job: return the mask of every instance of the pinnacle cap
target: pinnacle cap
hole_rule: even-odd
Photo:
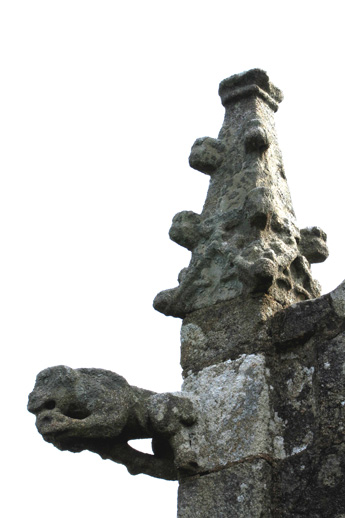
[[[266,72],[260,69],[251,69],[251,70],[238,74],[232,76],[222,81],[219,86],[219,94],[224,107],[232,102],[236,101],[240,98],[252,95],[256,95],[260,97],[269,104],[274,111],[277,111],[278,105],[283,99],[283,93],[275,86],[271,83]]]

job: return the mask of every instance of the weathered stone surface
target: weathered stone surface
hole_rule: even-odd
[[[330,292],[329,296],[330,296],[332,306],[337,316],[342,320],[345,318],[345,281],[343,281],[334,291]]]
[[[336,448],[322,449],[318,448],[310,449],[302,452],[298,455],[291,456],[280,463],[273,473],[272,480],[272,515],[276,518],[343,518],[345,506],[344,481],[344,462],[345,454],[343,444]]]
[[[345,510],[345,495],[343,489],[345,477],[345,349],[344,318],[340,319],[340,308],[345,300],[340,297],[344,293],[342,285],[333,292],[317,300],[302,303],[286,311],[286,322],[290,335],[289,340],[285,341],[286,335],[283,319],[275,317],[275,326],[280,319],[282,328],[283,346],[278,347],[275,354],[267,359],[270,366],[272,388],[271,401],[275,414],[282,424],[281,443],[286,458],[274,463],[274,473],[272,491],[274,498],[274,517],[302,517],[329,518],[341,515]],[[301,340],[303,324],[308,332],[310,338]],[[331,302],[334,298],[337,302],[336,311]],[[294,326],[296,331],[296,341],[292,337]]]
[[[345,320],[345,282],[330,293],[319,298],[295,304],[276,313],[269,323],[270,330],[267,332],[271,335],[273,343],[280,347],[285,347],[289,345],[301,345],[307,341],[310,337],[318,335],[329,339],[335,337],[344,330]]]
[[[332,292],[324,296],[294,304],[284,309],[271,298],[267,296],[254,298],[247,300],[238,299],[196,311],[188,315],[183,321],[181,329],[181,364],[184,370],[184,376],[208,366],[225,360],[238,358],[242,354],[248,354],[260,352],[272,353],[272,346],[282,348],[292,345],[304,345],[312,336],[321,335],[329,339],[337,335],[345,329],[345,282]]]
[[[270,397],[270,375],[263,355],[244,355],[233,361],[229,360],[210,367],[204,368],[201,372],[188,376],[183,385],[183,392],[195,402],[195,406],[198,410],[198,419],[188,430],[186,440],[189,444],[189,451],[194,453],[193,470],[203,473],[221,469],[233,462],[260,455],[274,456],[272,437],[274,430],[270,430],[271,422]]]
[[[345,333],[343,332],[331,340],[320,340],[317,349],[317,376],[318,406],[317,410],[319,422],[320,443],[324,449],[331,445],[342,444],[345,446]]]
[[[280,310],[281,306],[268,296],[264,296],[246,300],[237,299],[198,310],[186,316],[181,326],[181,365],[184,370],[182,375],[186,376],[191,372],[198,371],[205,367],[225,360],[238,358],[242,354],[249,354],[267,350],[271,345],[270,331],[267,324],[276,311]]]
[[[281,518],[296,517],[331,518],[345,514],[345,495],[343,488],[345,477],[345,347],[344,319],[339,318],[345,299],[342,285],[332,293],[318,299],[297,304],[286,313],[287,319],[273,318],[277,338],[279,334],[278,322],[281,327],[282,343],[263,354],[243,355],[236,360],[224,362],[203,369],[197,373],[189,373],[182,388],[200,407],[198,420],[189,430],[190,448],[195,451],[193,467],[201,476],[192,476],[192,470],[180,470],[179,516],[211,516],[213,511],[218,516],[253,516]],[[259,482],[251,468],[260,458],[266,469],[264,476]],[[252,495],[252,508],[240,505],[244,484]],[[232,474],[239,465],[245,474],[242,482]],[[307,337],[301,340],[300,328],[307,327]],[[332,299],[336,301],[337,312],[331,303]],[[295,325],[296,329],[295,342],[292,331]],[[256,498],[265,503],[263,509]]]
[[[252,459],[248,462],[236,464],[220,471],[201,476],[192,477],[180,480],[178,499],[179,501],[178,518],[208,518],[212,517],[223,518],[276,518],[275,514],[271,514],[270,490],[271,482],[271,466],[263,459]]]

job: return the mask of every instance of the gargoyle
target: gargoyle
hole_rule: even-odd
[[[177,394],[159,394],[132,386],[122,377],[110,371],[99,369],[74,369],[64,366],[58,366],[43,370],[37,377],[34,389],[29,397],[28,410],[36,415],[36,425],[44,440],[51,443],[59,449],[74,452],[88,450],[97,453],[104,459],[109,459],[125,465],[132,475],[142,473],[155,477],[170,480],[177,480],[177,472],[170,440],[183,426],[191,426],[195,421],[195,414],[190,400]],[[127,441],[152,437],[153,455],[143,453],[131,447]]]

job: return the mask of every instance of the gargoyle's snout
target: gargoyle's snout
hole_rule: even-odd
[[[30,393],[27,407],[28,411],[36,415],[42,411],[45,410],[53,410],[56,406],[56,402],[54,399],[50,398],[44,398],[44,400],[36,395],[35,391],[34,391]]]
[[[60,410],[63,410],[68,400],[68,394],[74,391],[74,389],[77,377],[74,370],[65,366],[58,366],[45,369],[37,375],[35,386],[32,392],[30,393],[28,403],[28,410],[32,413],[36,415],[44,410],[52,410],[59,406]]]
[[[77,402],[73,400],[69,402],[66,397],[59,401],[59,398],[54,398],[49,395],[43,397],[34,390],[29,396],[28,406],[27,407],[29,412],[33,413],[34,415],[39,416],[43,413],[47,414],[48,413],[54,411],[54,414],[59,413],[66,417],[73,419],[81,420],[91,415],[90,410],[80,401]]]
[[[46,369],[38,374],[34,388],[29,397],[27,410],[36,416],[36,427],[45,440],[52,442],[61,449],[61,444],[55,442],[61,438],[61,434],[71,433],[71,430],[77,430],[79,421],[90,417],[91,413],[84,400],[76,396],[76,389],[78,377],[76,371],[64,366],[59,366]]]

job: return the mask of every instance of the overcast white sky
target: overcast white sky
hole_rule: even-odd
[[[158,291],[175,286],[179,270],[188,264],[189,254],[167,238],[172,216],[182,209],[201,211],[209,178],[188,167],[189,150],[195,139],[206,135],[217,137],[224,114],[217,92],[220,79],[257,66],[267,70],[272,80],[286,96],[275,118],[299,226],[319,225],[328,233],[331,257],[314,271],[327,293],[343,280],[344,158],[345,115],[344,44],[342,1],[327,1],[178,1],[0,0],[0,160],[1,164],[0,221],[1,326],[3,358],[1,420],[2,470],[5,475],[1,500],[2,516],[46,518],[81,516],[175,518],[177,484],[143,476],[131,477],[123,467],[88,453],[62,453],[43,441],[35,429],[33,416],[26,411],[27,396],[40,369],[54,365],[107,368],[125,376],[130,383],[160,392],[180,389],[179,344],[180,321],[154,312],[151,302]]]

